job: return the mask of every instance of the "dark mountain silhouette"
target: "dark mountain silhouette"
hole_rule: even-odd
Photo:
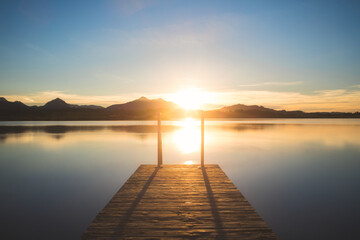
[[[277,111],[269,108],[266,108],[262,106],[255,105],[251,105],[235,104],[237,105],[227,106],[220,109],[219,110],[219,111],[224,112],[244,111],[250,111],[254,110],[258,111],[262,111],[267,112],[265,111],[272,112]]]
[[[71,109],[72,107],[71,105],[67,103],[63,100],[59,98],[57,98],[53,100],[46,103],[42,108],[52,110],[58,110]]]
[[[104,109],[104,107],[96,105],[72,105],[73,107],[78,108],[93,109]]]
[[[59,98],[50,101],[43,106],[28,106],[18,101],[12,102],[8,101],[4,98],[0,96],[0,120],[4,121],[19,120],[145,120],[156,119],[159,111],[162,115],[162,119],[172,119],[181,118],[190,114],[194,115],[198,115],[200,111],[185,111],[176,104],[162,99],[149,99],[144,97],[125,103],[112,105],[106,108],[94,105],[77,105],[69,104]],[[360,118],[360,112],[351,113],[333,112],[312,112],[276,110],[255,105],[250,106],[241,104],[231,105],[216,110],[204,111],[206,118]]]
[[[45,104],[42,108],[50,110],[67,110],[76,108],[79,109],[83,108],[84,109],[105,109],[101,106],[93,105],[79,105],[69,104],[67,103],[63,100],[59,98],[57,98],[55,99],[50,101]]]
[[[206,116],[212,118],[360,118],[360,112],[351,113],[337,112],[309,112],[309,113],[298,110],[296,111],[276,110],[256,105],[249,105],[251,106],[240,104],[235,104],[237,105],[227,106],[219,109],[208,111],[206,112]]]
[[[9,111],[20,110],[28,110],[30,107],[26,105],[19,101],[11,102],[6,100],[5,98],[1,97],[0,98],[0,111],[6,111],[11,110]]]
[[[170,102],[164,100],[160,98],[158,99],[149,99],[145,97],[140,98],[123,104],[117,104],[109,106],[106,110],[111,114],[109,117],[119,119],[156,119],[158,111],[162,113],[162,118],[167,119],[176,117],[180,117],[183,111],[177,104]]]
[[[133,101],[122,104],[117,104],[107,107],[108,110],[116,110],[137,111],[142,110],[140,111],[147,110],[155,110],[168,109],[175,108],[173,109],[179,108],[177,105],[171,102],[166,101],[160,98],[158,99],[152,99],[152,100],[145,97],[140,98]]]

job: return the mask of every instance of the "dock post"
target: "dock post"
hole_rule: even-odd
[[[201,166],[204,167],[204,114],[202,111],[201,116]]]
[[[158,129],[157,127],[158,131],[158,166],[159,168],[162,164],[163,163],[162,158],[162,146],[161,129],[161,114],[159,111],[158,116]]]

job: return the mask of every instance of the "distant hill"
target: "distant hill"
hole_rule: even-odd
[[[80,108],[87,109],[105,109],[101,106],[91,105],[79,105],[69,104],[67,103],[63,100],[59,98],[57,98],[53,100],[48,102],[43,106],[42,107],[43,109],[52,110],[68,110],[76,108],[77,109],[82,109]]]
[[[177,105],[171,102],[166,101],[160,98],[158,99],[152,99],[152,100],[145,97],[140,98],[133,101],[122,104],[117,104],[107,107],[108,110],[115,111],[113,110],[120,111],[135,111],[154,110],[165,110],[173,108],[174,109],[179,108]]]
[[[309,113],[298,110],[296,111],[276,110],[268,108],[262,107],[264,106],[250,105],[237,104],[235,105],[229,106],[214,110],[208,111],[206,112],[206,116],[212,118],[360,118],[360,113],[358,112],[353,113],[335,112],[309,112]]]
[[[247,111],[251,111],[268,112],[275,112],[276,110],[268,108],[266,108],[262,106],[255,105],[251,105],[235,104],[237,105],[228,106],[224,107],[218,110],[221,112],[232,112]]]
[[[183,111],[177,104],[170,102],[164,100],[160,98],[158,99],[149,99],[145,97],[140,98],[123,104],[118,104],[112,105],[107,108],[108,112],[110,112],[110,117],[117,119],[157,119],[157,113],[161,112],[163,119],[168,119],[176,117],[180,117],[183,113]]]
[[[42,107],[43,109],[54,110],[64,110],[71,109],[72,107],[71,105],[67,103],[63,100],[59,98],[57,98],[53,100],[48,102]]]
[[[42,106],[28,106],[19,101],[11,102],[0,96],[0,121],[25,120],[145,120],[156,119],[159,111],[162,115],[162,119],[172,119],[181,118],[189,114],[198,115],[200,111],[194,111],[188,112],[181,108],[177,104],[161,99],[149,99],[144,97],[125,103],[112,105],[106,108],[94,105],[81,105],[67,104],[64,100],[57,98],[48,102]],[[312,112],[277,110],[255,105],[251,105],[235,104],[237,105],[228,106],[218,109],[203,112],[207,118],[360,118],[360,112],[351,113],[333,112]]]
[[[19,101],[11,102],[6,100],[5,98],[1,97],[0,98],[0,111],[15,111],[26,110],[30,109],[30,107],[26,105]]]
[[[48,102],[43,106],[28,106],[23,103],[18,101],[12,102],[8,101],[4,98],[0,98],[0,120],[5,121],[10,121],[15,120],[19,121],[24,120],[106,120],[106,115],[105,117],[103,113],[99,112],[105,108],[100,106],[88,105],[75,105],[69,104],[59,98],[53,100]]]
[[[163,119],[178,118],[183,116],[183,110],[177,105],[171,102],[166,101],[162,99],[149,99],[145,97],[140,98],[126,103],[112,105],[106,108],[94,105],[75,105],[66,103],[63,99],[57,98],[48,102],[42,106],[34,106],[30,107],[20,102],[9,102],[4,98],[0,98],[0,120],[4,121],[21,120],[136,120],[157,119],[157,112],[161,112]]]

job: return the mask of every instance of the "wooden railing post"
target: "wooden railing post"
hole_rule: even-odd
[[[159,167],[163,164],[162,157],[162,146],[161,129],[161,114],[159,111],[158,116],[158,167]]]
[[[201,166],[204,167],[204,114],[202,111],[201,116]]]

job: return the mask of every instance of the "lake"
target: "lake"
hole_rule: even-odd
[[[360,216],[360,119],[232,119],[232,120],[205,121],[205,163],[217,163],[281,239],[357,239],[360,234],[358,223]],[[140,164],[157,164],[157,130],[155,121],[82,121],[80,122],[0,122],[0,186],[1,192],[0,219],[2,239],[78,239],[96,215],[107,203]],[[192,119],[181,121],[163,121],[163,164],[198,164],[200,160],[200,130],[199,121]]]

